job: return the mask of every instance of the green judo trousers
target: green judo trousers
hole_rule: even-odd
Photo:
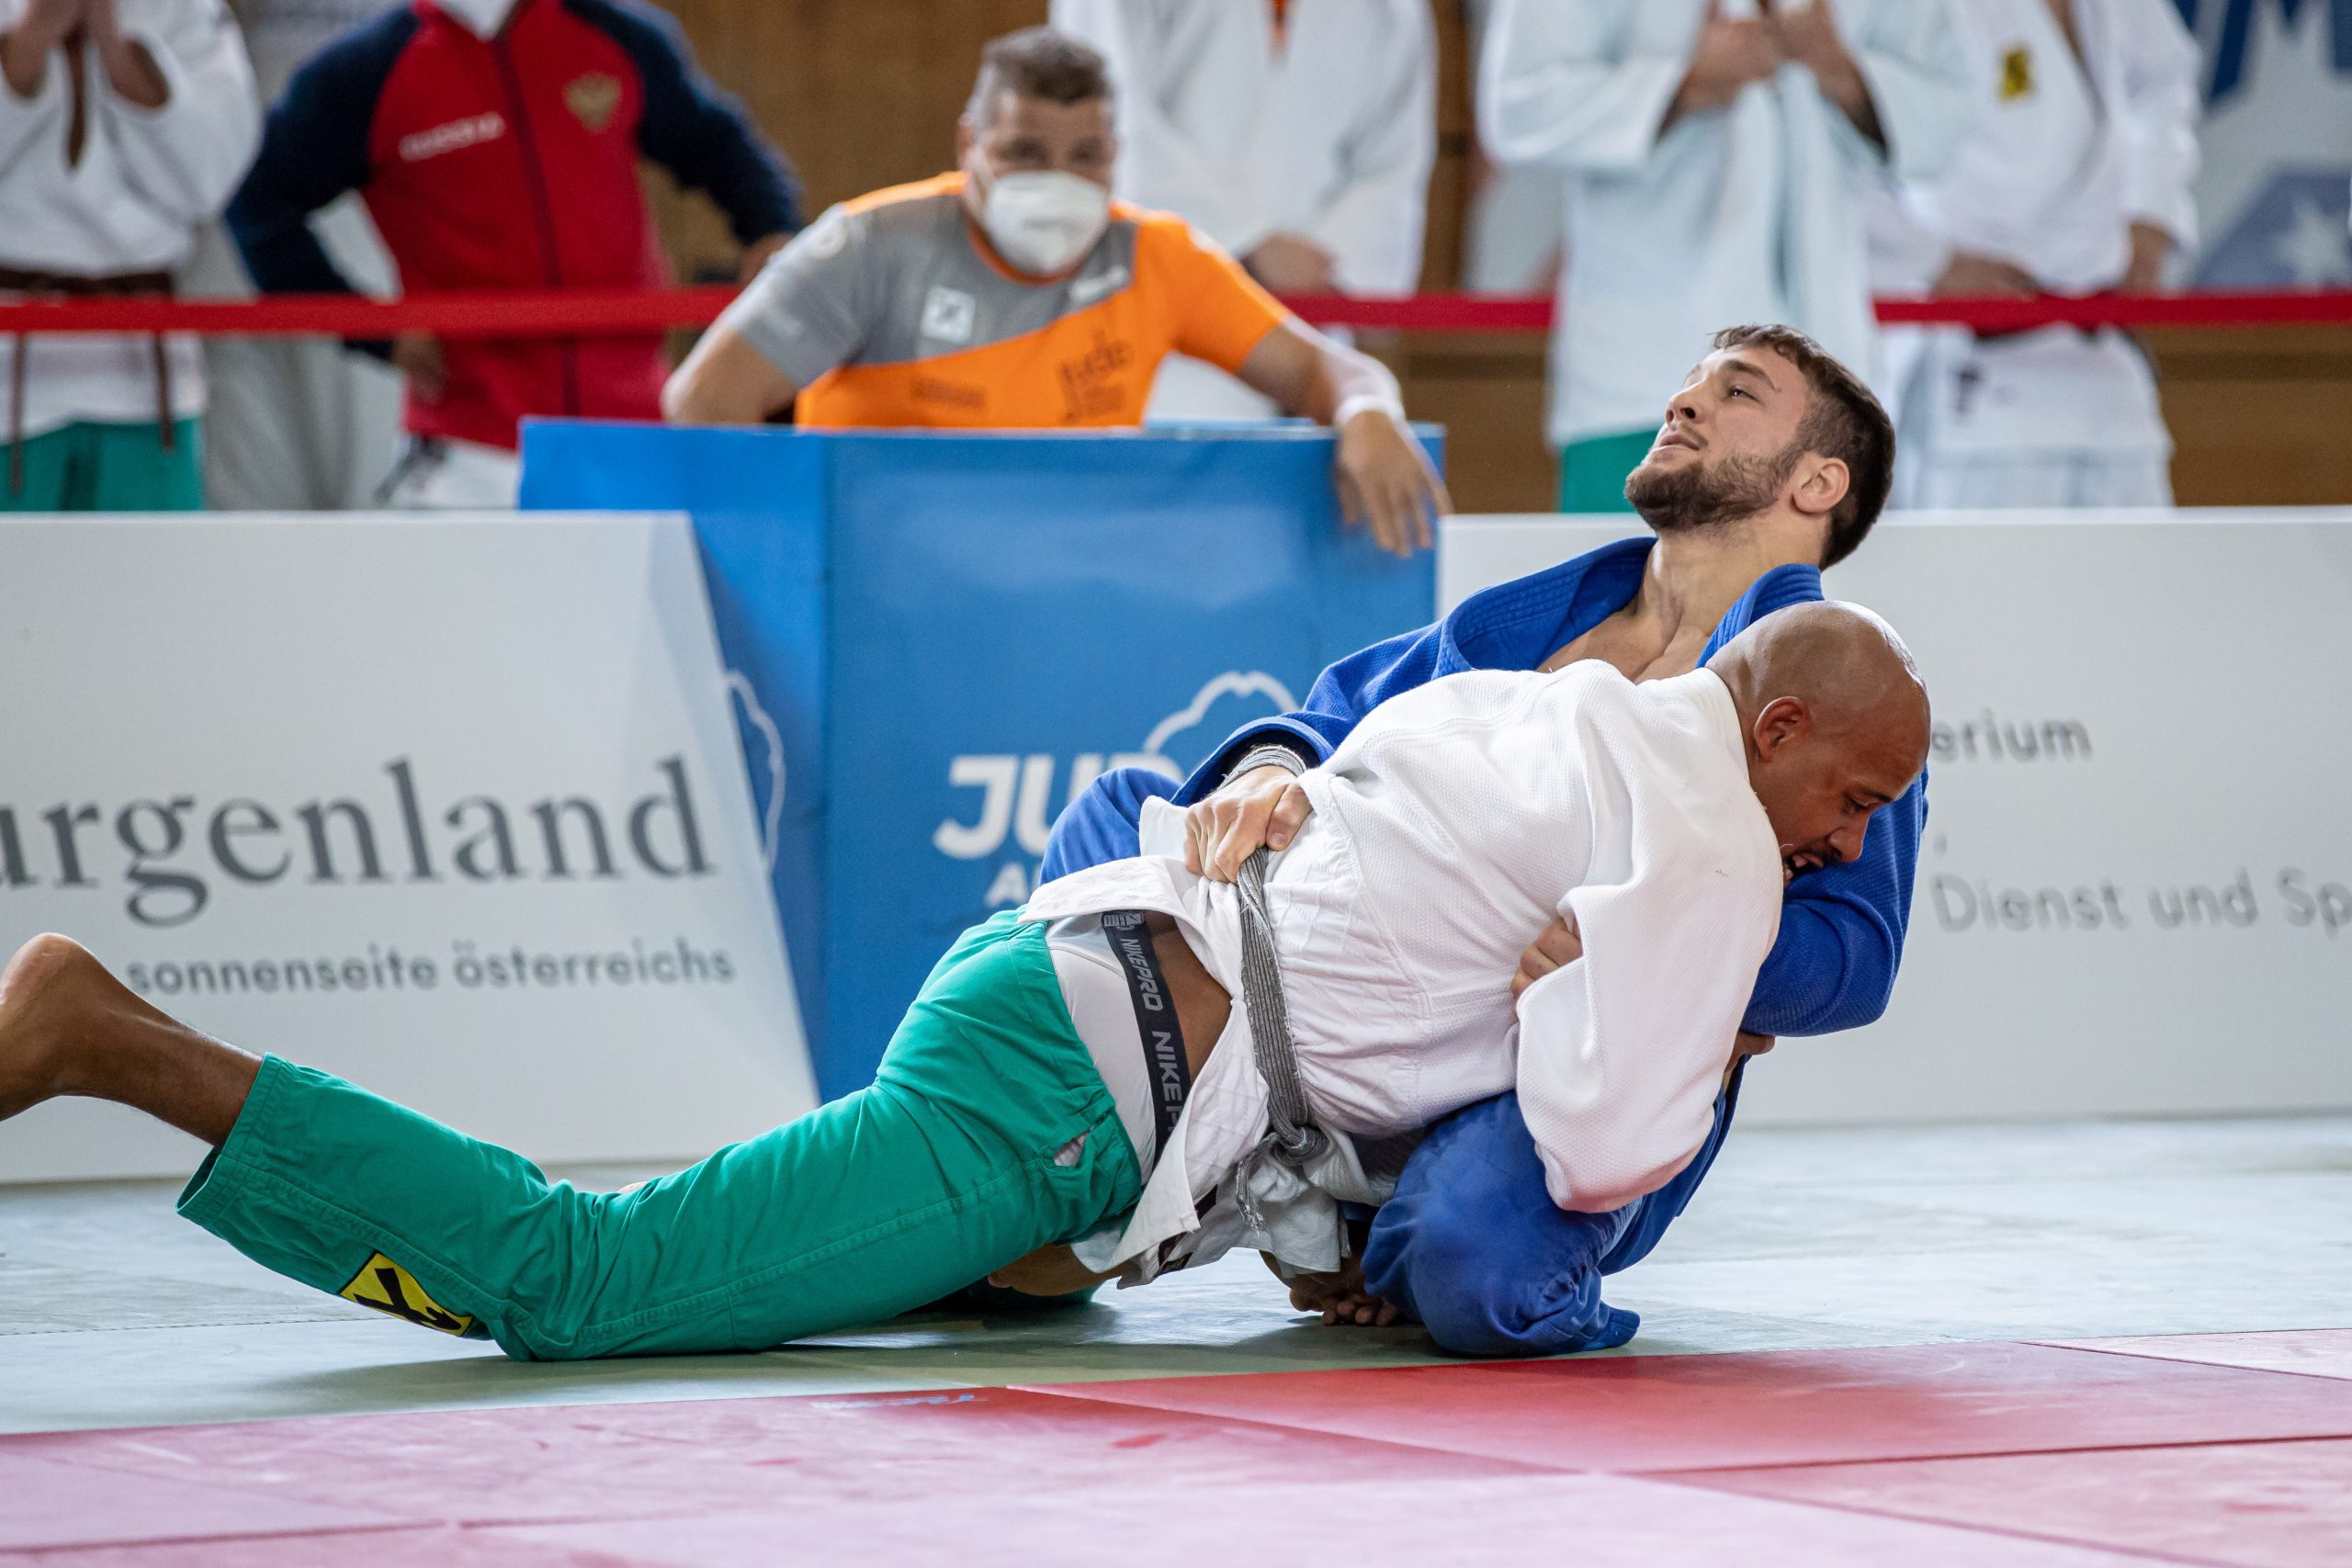
[[[1134,1208],[1142,1179],[1110,1094],[1069,1021],[1040,926],[1010,910],[967,932],[935,968],[894,1036],[873,1086],[627,1194],[587,1192],[549,1181],[529,1162],[326,1075],[273,1057],[266,1061],[232,1132],[182,1192],[178,1211],[267,1268],[327,1292],[445,1332],[493,1339],[509,1356],[530,1360],[759,1348],[881,1319],[934,1301],[1040,1247],[1080,1239]]]

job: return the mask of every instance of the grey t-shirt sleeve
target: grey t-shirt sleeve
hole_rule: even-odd
[[[778,252],[721,315],[717,323],[739,333],[800,389],[854,356],[869,334],[870,302],[884,293],[868,273],[878,259],[868,243],[868,216],[835,206]]]

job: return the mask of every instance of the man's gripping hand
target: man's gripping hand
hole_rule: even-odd
[[[1295,775],[1278,765],[1267,764],[1241,773],[1186,810],[1186,867],[1194,874],[1223,882],[1233,882],[1250,855],[1261,847],[1278,852],[1287,847],[1313,811],[1313,806]]]
[[[1511,996],[1516,998],[1536,981],[1583,956],[1580,938],[1566,916],[1554,920],[1523,953],[1510,982]]]

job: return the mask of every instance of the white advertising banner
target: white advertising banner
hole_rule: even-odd
[[[1902,631],[1918,657],[1936,709],[1927,821],[1905,955],[1891,1009],[1878,1024],[1845,1034],[1788,1042],[1749,1076],[1744,1114],[1780,1122],[2296,1111],[2352,1108],[2352,509],[1928,515],[1883,523],[1857,557],[1828,574],[1829,592],[1879,609]],[[1453,519],[1440,545],[1441,604],[1637,530],[1637,522],[1542,516]]]
[[[695,547],[684,518],[610,514],[338,515],[0,520],[0,949],[46,929],[74,935],[156,1004],[232,1043],[320,1066],[543,1161],[663,1160],[696,1156],[808,1109],[812,1082]],[[193,1142],[117,1107],[66,1100],[0,1125],[0,1180],[185,1173],[201,1153]]]

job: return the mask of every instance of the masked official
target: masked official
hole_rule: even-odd
[[[679,423],[759,423],[792,406],[801,425],[1053,429],[1139,425],[1160,362],[1173,352],[1214,364],[1294,413],[1329,423],[1339,434],[1335,480],[1350,520],[1369,523],[1382,546],[1403,554],[1430,543],[1430,518],[1448,505],[1441,482],[1407,428],[1396,379],[1379,363],[1331,341],[1292,316],[1222,250],[1179,218],[1115,202],[1109,192],[1117,147],[1106,64],[1093,49],[1048,28],[1031,28],[991,42],[957,133],[957,171],[862,197],[831,209],[773,260],[672,377],[662,400],[667,416]]]

